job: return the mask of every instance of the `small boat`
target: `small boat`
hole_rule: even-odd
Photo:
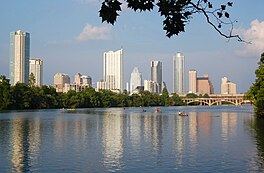
[[[157,112],[161,112],[161,110],[162,109],[158,108],[154,111]]]
[[[188,114],[184,112],[178,112],[178,115],[181,116],[188,116]]]
[[[67,108],[67,110],[75,110],[75,108]]]

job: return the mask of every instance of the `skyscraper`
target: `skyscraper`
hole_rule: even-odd
[[[30,47],[30,35],[29,33],[18,30],[18,31],[10,33],[10,59],[9,76],[11,80],[11,85],[14,85],[19,82],[20,83],[28,83],[29,77],[29,67]]]
[[[153,81],[157,83],[158,85],[158,93],[161,93],[162,87],[162,62],[158,61],[151,61],[151,81]]]
[[[189,70],[189,93],[197,93],[197,71],[195,70]]]
[[[121,92],[123,92],[123,56],[122,49],[121,49],[114,52],[112,51],[104,52],[103,63],[104,63],[103,67],[104,75],[104,80],[106,83],[106,89],[113,90]]]
[[[138,86],[142,86],[142,75],[139,71],[137,67],[135,67],[132,72],[131,74],[130,83],[130,92],[133,93],[135,91]]]
[[[30,62],[30,70],[29,74],[33,73],[33,74],[35,78],[35,85],[37,86],[41,86],[43,83],[43,61],[41,59],[37,59],[33,58],[29,60]]]
[[[185,84],[184,75],[184,60],[185,58],[183,54],[179,52],[174,56],[173,57],[173,92],[179,94],[184,94],[185,92],[185,87],[184,82]]]

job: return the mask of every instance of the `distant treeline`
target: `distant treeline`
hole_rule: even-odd
[[[173,94],[170,98],[168,92],[166,88],[164,88],[161,95],[147,91],[143,91],[138,94],[134,94],[130,95],[126,92],[120,94],[107,90],[101,90],[97,92],[94,88],[90,87],[81,92],[70,91],[66,93],[57,93],[54,87],[45,85],[40,87],[34,86],[31,81],[30,84],[18,83],[12,87],[9,83],[9,80],[4,76],[0,76],[0,110],[35,109],[67,108],[84,108],[107,107],[127,107],[150,106],[173,106],[186,105],[177,94]]]

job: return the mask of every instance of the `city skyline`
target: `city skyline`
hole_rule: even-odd
[[[9,33],[18,29],[31,33],[31,53],[32,57],[42,57],[45,63],[43,84],[52,84],[54,75],[59,71],[66,72],[72,76],[78,71],[84,74],[88,74],[93,77],[94,81],[99,81],[102,77],[102,52],[109,50],[114,50],[122,45],[125,51],[124,58],[127,60],[123,63],[126,70],[124,73],[124,83],[129,81],[131,71],[136,66],[140,69],[144,77],[150,76],[148,65],[153,58],[163,62],[163,81],[165,81],[170,92],[172,92],[172,68],[171,57],[178,51],[183,52],[187,58],[185,62],[186,66],[186,72],[193,68],[199,71],[201,74],[208,73],[213,83],[216,88],[216,92],[220,93],[221,81],[221,76],[228,76],[238,86],[237,91],[239,93],[247,91],[250,86],[255,80],[255,76],[254,72],[257,66],[261,52],[263,52],[263,41],[264,18],[259,15],[264,2],[259,0],[254,3],[243,1],[235,2],[231,9],[230,16],[238,21],[234,26],[235,31],[239,33],[244,38],[254,44],[248,45],[243,43],[239,43],[235,40],[226,40],[219,35],[206,23],[204,18],[198,15],[195,16],[186,27],[186,32],[174,37],[168,39],[162,29],[162,18],[154,11],[150,13],[146,12],[142,13],[135,13],[129,10],[123,10],[114,27],[107,24],[102,24],[98,15],[98,11],[101,3],[87,0],[67,0],[67,2],[59,0],[55,2],[37,1],[29,0],[27,3],[35,7],[29,10],[25,3],[18,1],[5,1],[0,8],[0,19],[1,23],[0,34],[0,74],[9,76]],[[15,10],[17,15],[11,14],[9,9]],[[64,8],[61,8],[62,2]]]

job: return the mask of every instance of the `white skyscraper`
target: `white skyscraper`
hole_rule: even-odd
[[[142,86],[142,75],[139,71],[137,67],[135,67],[132,72],[131,74],[130,83],[130,92],[133,93],[135,91],[138,86]]]
[[[41,86],[43,83],[43,61],[40,59],[32,59],[34,58],[30,59],[30,70],[29,74],[33,73],[33,74],[35,78],[35,85],[37,86]]]
[[[184,75],[184,60],[185,58],[183,54],[178,52],[174,57],[173,55],[173,91],[178,94],[184,94],[185,92],[185,87],[184,82],[185,84]]]
[[[123,92],[123,56],[122,49],[119,50],[115,52],[112,51],[104,52],[104,56],[103,61],[104,65],[103,69],[104,73],[104,80],[106,83],[106,89],[113,90],[121,92]]]
[[[28,83],[29,77],[29,67],[30,47],[30,35],[29,33],[18,30],[18,31],[10,33],[10,59],[9,76],[11,80],[11,85],[14,85],[19,82],[20,83]]]
[[[151,80],[157,83],[158,85],[158,93],[161,93],[162,85],[162,62],[158,61],[151,61]]]

